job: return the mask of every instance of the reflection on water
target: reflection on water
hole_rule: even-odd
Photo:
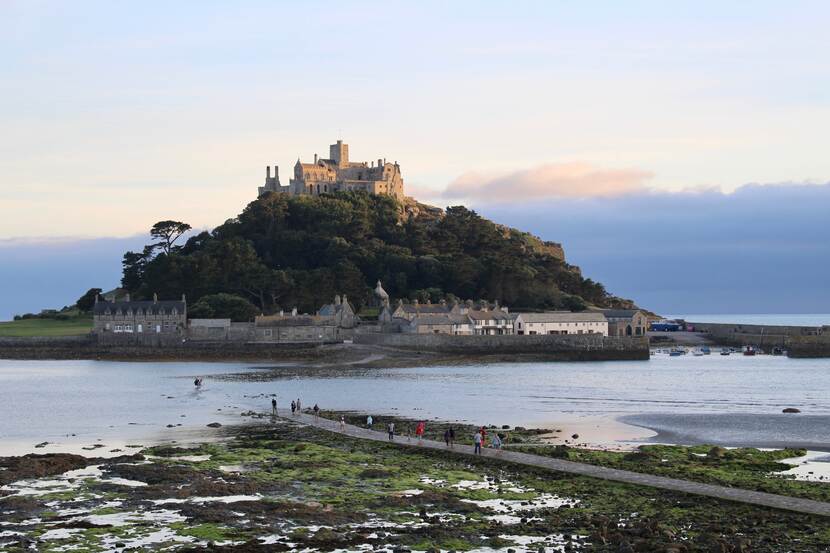
[[[656,356],[650,361],[580,363],[536,363],[390,369],[301,370],[242,363],[127,363],[96,361],[0,361],[0,439],[42,441],[73,435],[95,438],[163,432],[166,425],[201,426],[215,420],[225,423],[239,421],[239,412],[248,409],[270,409],[270,399],[261,395],[276,393],[282,407],[299,396],[306,407],[318,402],[323,408],[350,409],[417,417],[465,420],[487,424],[539,425],[575,415],[710,414],[758,413],[778,416],[784,407],[798,407],[804,414],[830,416],[830,373],[827,360],[798,360],[768,356],[747,357],[735,356],[680,357]],[[826,424],[804,426],[802,436],[830,443]],[[717,424],[699,424],[710,432],[731,423],[722,417]],[[205,376],[203,387],[195,390],[192,379]],[[659,416],[648,422],[657,425]]]

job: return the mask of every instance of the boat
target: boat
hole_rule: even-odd
[[[756,355],[756,351],[754,347],[752,346],[746,346],[743,352],[744,357],[745,356],[754,356]]]
[[[703,351],[699,349],[696,349],[692,351],[693,356],[703,356],[705,355]]]
[[[720,355],[723,356],[728,356],[731,354],[731,350],[729,349],[723,349],[720,351]]]
[[[674,349],[670,350],[669,355],[673,357],[684,355],[687,353],[685,349]]]
[[[702,346],[700,349],[701,352],[705,355],[709,355],[711,354],[711,350],[709,346]]]

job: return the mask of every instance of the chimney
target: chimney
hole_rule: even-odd
[[[181,301],[184,303],[186,303],[186,297],[184,293],[182,295]]]
[[[153,302],[155,305],[158,301],[157,293],[154,293],[153,296]]]
[[[382,160],[380,157],[378,160],[378,167],[382,167]]]
[[[97,293],[95,294],[94,303],[97,304],[99,300],[99,295],[101,295]]]
[[[270,166],[266,166],[266,179],[269,180],[270,178]]]
[[[277,182],[279,181],[279,169],[278,165],[275,164],[274,169],[274,177]]]
[[[314,163],[317,164],[318,160],[318,154],[315,153],[314,156]]]

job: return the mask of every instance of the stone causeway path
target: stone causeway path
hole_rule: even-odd
[[[484,448],[480,457],[601,479],[711,497],[724,500],[821,516],[830,516],[830,503],[690,481],[616,469],[513,451]],[[279,415],[283,418],[352,437],[388,443],[388,437],[386,433],[346,424],[342,429],[339,422],[308,414],[292,415],[284,409],[279,409]],[[445,443],[424,439],[419,443],[414,437],[408,440],[405,436],[396,436],[393,443],[400,446],[448,451]],[[457,454],[474,456],[474,447],[470,445],[456,443],[450,451]]]

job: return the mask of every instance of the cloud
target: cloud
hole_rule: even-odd
[[[489,175],[473,172],[463,174],[450,183],[441,196],[446,199],[465,199],[476,202],[488,203],[495,202],[518,202],[533,200],[558,198],[613,197],[639,192],[647,191],[646,182],[654,176],[650,171],[632,168],[618,169],[606,169],[582,162],[544,164],[531,169],[521,170],[499,175]]]
[[[568,261],[580,266],[586,276],[601,282],[612,292],[636,300],[639,304],[662,313],[830,313],[830,290],[825,279],[830,270],[830,219],[826,215],[830,200],[830,182],[824,184],[796,183],[749,184],[728,193],[715,189],[673,192],[646,191],[613,197],[573,198],[473,205],[484,216],[563,244]]]

